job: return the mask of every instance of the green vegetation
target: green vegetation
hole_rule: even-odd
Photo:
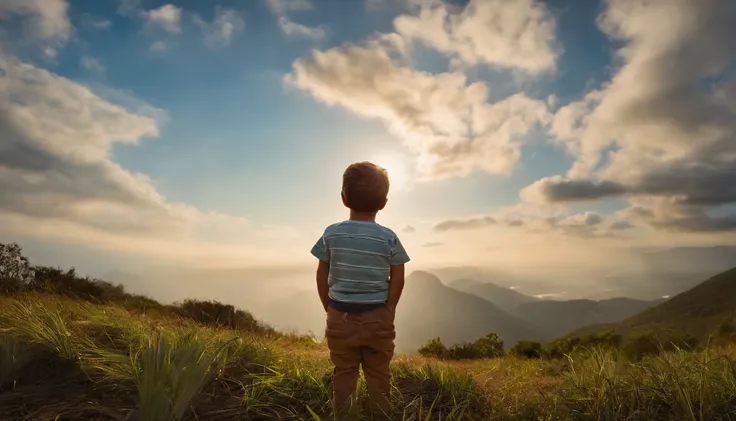
[[[128,295],[122,288],[76,276],[73,272],[56,270],[48,272],[26,265],[33,275],[16,276],[0,261],[4,296],[0,296],[0,420],[140,420],[329,419],[330,365],[326,347],[310,338],[282,334],[253,319],[250,314],[221,303],[193,301],[167,307],[147,298]],[[556,343],[560,358],[553,358],[549,348],[533,342],[517,343],[507,357],[502,355],[503,343],[492,333],[473,343],[446,348],[438,339],[424,346],[426,355],[443,355],[443,359],[400,355],[393,364],[392,420],[711,420],[736,418],[736,348],[732,321],[725,321],[715,330],[720,340],[685,346],[660,346],[655,353],[648,339],[627,342],[641,344],[643,351],[632,358],[618,335],[610,332],[587,339]],[[365,387],[361,383],[359,400],[366,399]]]
[[[490,333],[471,343],[464,343],[456,344],[448,348],[443,344],[440,338],[434,338],[418,350],[419,354],[426,357],[430,357],[447,360],[459,360],[482,359],[496,358],[504,355],[504,342],[494,333]]]
[[[725,321],[736,319],[736,308],[734,304],[736,297],[736,267],[714,276],[693,288],[677,295],[656,306],[649,308],[634,316],[605,328],[612,329],[623,336],[645,332],[675,332],[682,335],[688,335],[696,338],[701,342],[707,342],[714,331]],[[589,333],[590,328],[570,334],[575,335],[581,332]]]

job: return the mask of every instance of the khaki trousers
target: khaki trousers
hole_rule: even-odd
[[[394,353],[395,330],[393,313],[387,308],[383,307],[378,309],[362,313],[347,313],[328,308],[325,334],[334,368],[332,381],[333,389],[333,397],[337,415],[340,416],[350,412],[350,404],[354,401],[360,367],[362,366],[372,410],[387,415],[390,409],[390,385],[391,375],[389,365]]]

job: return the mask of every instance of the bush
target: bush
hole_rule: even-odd
[[[546,354],[543,348],[541,343],[536,341],[519,341],[509,351],[510,355],[514,355],[520,357],[535,359],[542,358]]]
[[[67,271],[57,268],[38,266],[34,268],[35,274],[35,278],[31,284],[31,288],[35,291],[61,295],[100,303],[109,302],[123,302],[129,295],[125,293],[123,285],[114,285],[104,281],[77,276],[75,268],[68,269]]]
[[[0,293],[12,293],[24,290],[34,279],[34,272],[28,260],[22,253],[22,248],[16,243],[4,244],[0,242]]]
[[[563,337],[553,342],[548,345],[546,354],[551,358],[555,359],[564,357],[580,350],[593,349],[620,349],[623,341],[622,335],[616,333],[612,328],[601,332],[579,337]]]
[[[440,359],[443,359],[447,357],[448,350],[439,337],[429,340],[423,347],[419,348],[418,353],[423,356],[428,357],[432,357]]]
[[[504,355],[503,342],[495,333],[491,333],[471,343],[466,342],[454,345],[449,348],[446,347],[439,338],[435,338],[429,341],[417,351],[423,356],[441,359],[457,360],[495,358]]]
[[[204,325],[219,327],[224,327],[258,333],[276,333],[273,328],[260,322],[249,313],[241,310],[235,310],[234,306],[221,303],[214,300],[208,301],[188,299],[176,307],[178,314],[182,317],[190,319]]]

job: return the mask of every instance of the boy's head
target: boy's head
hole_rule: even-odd
[[[343,175],[342,194],[342,199],[345,206],[356,212],[376,213],[384,208],[386,204],[389,187],[389,181],[387,171],[383,168],[372,163],[363,161],[351,164],[345,171]]]

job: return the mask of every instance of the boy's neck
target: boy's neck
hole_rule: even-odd
[[[350,212],[350,220],[365,221],[370,221],[375,222],[376,218],[376,213],[361,212],[357,212],[352,210]]]

